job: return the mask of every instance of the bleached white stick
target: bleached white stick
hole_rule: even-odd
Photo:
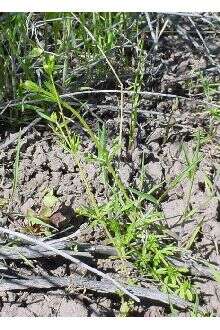
[[[71,256],[67,253],[63,251],[60,251],[47,243],[41,241],[24,234],[17,232],[1,227],[0,226],[0,231],[1,233],[10,235],[40,246],[46,249],[50,250],[66,259],[67,259],[83,268],[84,268],[93,273],[113,283],[116,287],[122,291],[127,295],[137,302],[140,302],[140,299],[131,293],[115,280],[106,274],[90,266],[75,258]]]

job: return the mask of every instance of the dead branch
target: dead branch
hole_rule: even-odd
[[[41,241],[24,234],[13,231],[12,230],[0,227],[0,231],[1,233],[10,235],[14,237],[20,238],[20,239],[42,247],[48,250],[52,251],[58,255],[62,256],[63,258],[67,259],[76,264],[80,267],[85,269],[111,282],[116,287],[137,302],[140,302],[140,299],[131,293],[127,290],[119,283],[108,275],[96,269],[73,257],[69,254],[63,251],[57,249],[47,243]]]
[[[104,280],[100,281],[93,280],[89,280],[85,278],[74,275],[70,277],[59,277],[49,276],[44,278],[37,276],[31,276],[26,279],[12,278],[2,279],[0,283],[0,291],[24,290],[31,289],[50,289],[55,287],[59,287],[61,288],[65,287],[76,288],[80,288],[102,293],[112,294],[117,293],[117,289],[116,289],[114,284],[109,281]],[[173,295],[169,295],[158,290],[152,287],[146,288],[134,286],[127,286],[126,290],[130,292],[134,295],[138,297],[142,300],[148,300],[161,303],[168,305],[172,305],[181,309],[186,309],[192,305],[177,296]]]
[[[51,246],[57,250],[61,250],[66,253],[68,248],[74,247],[75,249],[74,251],[68,250],[68,254],[72,256],[83,257],[92,257],[92,255],[115,256],[117,256],[117,252],[114,248],[105,246],[97,245],[99,246],[94,246],[90,244],[67,241],[59,242],[52,244],[50,242],[46,243]],[[53,256],[57,256],[58,253],[47,249],[41,246],[35,245],[30,245],[26,246],[20,246],[6,247],[4,246],[0,248],[0,259],[17,260],[23,257],[31,259],[43,257]]]
[[[3,246],[0,250],[0,260],[18,260],[24,257],[30,259],[46,257],[53,257],[59,255],[58,251],[66,253],[73,257],[82,257],[86,258],[99,257],[118,256],[117,250],[113,247],[100,245],[95,245],[84,243],[79,243],[75,241],[69,240],[64,241],[54,240],[48,241],[47,246],[50,246],[56,249],[56,252],[44,247],[37,245],[20,246],[8,247]],[[210,268],[204,266],[200,263],[195,260],[188,259],[184,258],[184,260],[179,259],[172,257],[166,258],[176,267],[186,267],[191,275],[213,279],[213,274]]]

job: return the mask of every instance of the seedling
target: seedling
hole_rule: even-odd
[[[30,232],[39,235],[43,234],[47,236],[51,234],[56,228],[50,224],[50,219],[54,212],[54,209],[58,201],[58,198],[53,195],[53,190],[51,190],[47,193],[46,193],[43,199],[42,207],[38,213],[29,208],[27,211],[26,218],[28,222],[28,226],[25,227],[25,232]]]

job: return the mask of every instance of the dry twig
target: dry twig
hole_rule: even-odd
[[[131,293],[115,280],[106,274],[90,266],[75,258],[71,256],[67,253],[63,251],[61,251],[48,244],[37,239],[31,237],[24,234],[13,231],[12,230],[0,227],[0,232],[4,234],[7,234],[20,239],[42,247],[55,253],[58,255],[62,256],[63,258],[67,259],[76,264],[80,267],[86,269],[91,272],[109,281],[116,287],[137,302],[141,302],[139,301],[141,300]]]
[[[56,287],[61,287],[59,288],[68,287],[73,289],[76,288],[80,288],[89,290],[101,293],[112,294],[118,293],[115,287],[111,282],[105,280],[99,281],[93,280],[89,280],[85,278],[74,275],[69,277],[61,277],[47,276],[49,277],[30,276],[26,279],[16,278],[6,278],[1,280],[0,285],[0,291],[25,290],[33,288],[36,289],[48,289]],[[142,300],[148,300],[174,306],[184,310],[190,307],[192,305],[177,296],[164,293],[152,287],[146,288],[134,286],[127,286],[126,290],[130,292],[134,295]]]

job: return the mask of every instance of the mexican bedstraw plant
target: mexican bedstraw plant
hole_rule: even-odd
[[[84,183],[88,197],[88,206],[80,208],[77,212],[89,218],[94,226],[99,225],[105,229],[109,242],[114,245],[118,252],[119,258],[124,259],[129,259],[138,270],[143,274],[149,276],[160,284],[165,291],[179,293],[182,297],[192,300],[193,296],[190,282],[188,282],[183,269],[177,269],[169,262],[168,257],[175,254],[176,248],[171,244],[165,244],[161,232],[163,228],[163,214],[158,210],[159,202],[153,195],[154,190],[153,188],[147,192],[125,187],[113,165],[118,146],[117,139],[112,149],[107,144],[107,132],[104,127],[100,129],[98,135],[96,135],[79,111],[70,106],[69,104],[61,99],[56,88],[53,77],[53,72],[55,68],[54,58],[50,56],[44,65],[44,69],[48,77],[44,88],[28,80],[24,85],[25,89],[39,97],[44,101],[55,103],[58,107],[58,111],[51,113],[39,107],[28,105],[29,109],[35,110],[38,114],[49,122],[60,143],[72,156],[78,167],[82,182]],[[98,203],[84,169],[84,162],[80,148],[80,139],[74,134],[69,126],[73,120],[72,116],[79,122],[94,144],[96,148],[96,154],[89,157],[91,161],[97,161],[104,174],[108,188],[108,192],[106,201],[102,203]],[[142,172],[141,177],[142,182],[144,177]],[[68,117],[66,113],[71,113]]]

